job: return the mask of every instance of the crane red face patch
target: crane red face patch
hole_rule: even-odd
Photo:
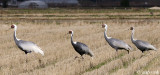
[[[103,24],[102,27],[103,28],[106,26]]]
[[[14,25],[11,25],[11,28],[14,28]]]
[[[72,34],[72,31],[70,29],[69,34]]]
[[[130,26],[130,30],[133,30],[135,28],[131,27]]]

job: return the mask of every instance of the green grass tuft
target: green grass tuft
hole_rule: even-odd
[[[92,71],[93,70],[98,69],[104,65],[119,58],[125,55],[125,53],[122,53],[116,57],[112,58],[100,63],[100,64],[93,66],[85,71],[86,72]]]

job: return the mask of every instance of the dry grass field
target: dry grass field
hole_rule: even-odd
[[[153,11],[154,15],[152,17],[147,10],[137,12],[136,10],[128,10],[128,13],[125,9],[119,13],[120,10],[112,10],[112,12],[107,12],[109,11],[104,9],[103,8],[104,12],[99,9],[95,10],[95,9],[88,12],[82,12],[86,10],[85,9],[81,10],[82,9],[77,9],[69,11],[64,10],[60,13],[57,9],[52,9],[53,13],[52,14],[51,9],[49,13],[43,12],[49,10],[45,10],[41,13],[35,11],[39,10],[34,10],[35,12],[22,13],[26,10],[16,10],[22,12],[18,12],[11,10],[1,10],[0,31],[0,75],[143,75],[160,75],[160,21],[159,17],[160,13],[159,11]],[[13,34],[14,30],[9,28],[13,24],[17,24],[18,28],[17,33],[17,38],[28,41],[34,41],[37,45],[41,47],[45,54],[44,56],[37,54],[33,52],[27,55],[23,52],[16,46],[13,38]],[[133,50],[129,54],[123,50],[119,50],[117,54],[113,48],[111,48],[104,38],[104,29],[101,25],[105,23],[108,24],[108,30],[107,34],[108,36],[123,40],[127,43],[132,46]],[[71,44],[71,35],[67,33],[70,30],[74,30],[74,35],[73,40],[85,43],[93,52],[95,56],[93,60],[88,56],[84,54],[84,59],[78,58],[74,60],[75,56],[81,56],[77,53],[76,53]],[[128,29],[132,26],[135,27],[135,38],[147,41],[153,45],[159,50],[156,51],[148,51],[143,54],[132,44],[131,39],[131,31]],[[48,15],[48,14],[52,15],[46,17],[43,15]],[[106,16],[111,14],[111,17]],[[21,16],[17,16],[18,13]],[[90,9],[86,9],[88,11]]]

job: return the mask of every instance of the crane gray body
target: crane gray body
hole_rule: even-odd
[[[147,42],[140,40],[135,40],[133,43],[138,49],[142,51],[142,53],[145,51],[152,50],[156,50],[156,48],[152,46],[152,45]]]
[[[130,50],[131,48],[131,46],[130,46],[124,42],[124,41],[113,38],[109,38],[111,39],[106,39],[106,40],[111,47],[117,50],[120,49]]]
[[[84,53],[85,54],[92,56],[91,57],[93,56],[90,51],[87,45],[84,44],[80,42],[76,42],[76,44],[72,43],[73,46],[77,53],[78,52],[82,57]]]

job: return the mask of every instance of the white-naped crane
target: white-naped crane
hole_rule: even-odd
[[[14,37],[13,35],[14,39],[14,40],[19,49],[20,49],[25,52],[25,54],[33,52],[42,54],[43,56],[44,54],[44,53],[41,49],[40,47],[39,47],[34,43],[30,41],[26,41],[18,39],[16,36],[17,25],[13,24],[12,26],[11,24],[11,28],[14,28]]]
[[[82,59],[84,59],[83,56],[85,54],[86,54],[92,57],[94,56],[93,52],[88,48],[88,46],[80,42],[73,42],[73,33],[75,33],[71,30],[70,29],[69,34],[71,34],[71,43],[76,52],[77,52],[81,55]],[[76,56],[76,58],[77,58],[77,57]]]
[[[157,50],[154,46],[149,43],[145,41],[139,40],[134,39],[134,31],[135,33],[134,27],[130,27],[130,30],[132,30],[131,40],[134,45],[140,50],[141,50],[143,54],[144,51],[153,50]]]
[[[107,24],[103,24],[102,27],[103,28],[105,28],[104,35],[105,39],[111,47],[115,49],[117,52],[119,48],[121,51],[123,49],[127,51],[129,55],[129,50],[132,50],[131,46],[124,42],[124,41],[110,37],[108,37],[106,33],[107,31],[107,26],[108,28]]]

